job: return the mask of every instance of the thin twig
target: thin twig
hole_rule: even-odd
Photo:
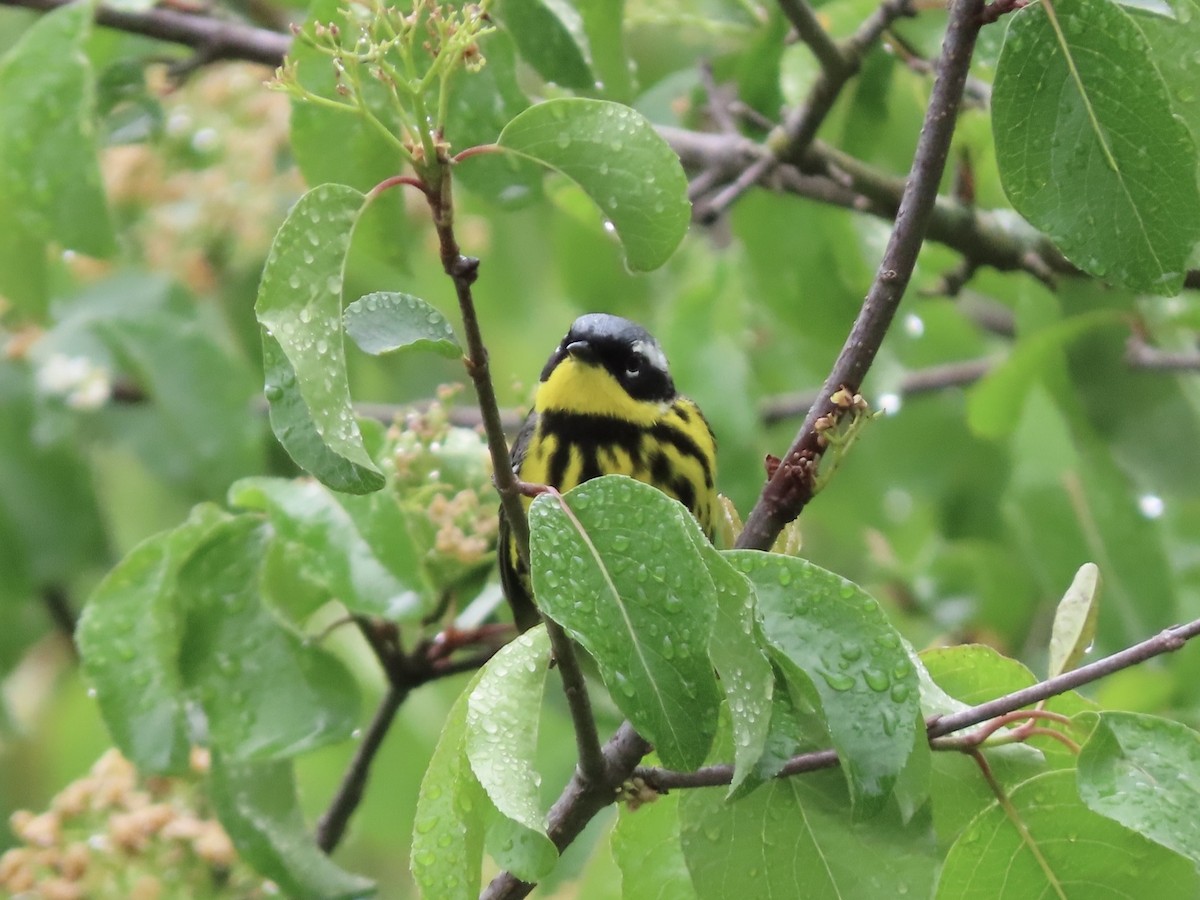
[[[315,842],[327,854],[332,852],[340,842],[352,816],[361,802],[373,763],[400,707],[414,689],[432,681],[480,668],[495,654],[497,648],[493,647],[469,657],[450,660],[445,654],[468,645],[459,643],[445,653],[439,637],[421,641],[408,655],[402,648],[398,633],[390,623],[383,623],[356,616],[353,620],[375,655],[388,681],[388,688],[328,807],[318,821]],[[475,634],[478,639],[488,638],[488,632],[480,631]]]
[[[982,0],[960,0],[952,8],[939,66],[910,174],[907,180],[893,230],[876,276],[857,319],[830,374],[789,451],[752,510],[736,546],[743,548],[769,549],[785,524],[796,518],[812,496],[812,478],[820,450],[816,423],[819,418],[840,412],[830,398],[842,387],[856,393],[880,346],[906,289],[936,201],[939,181],[944,170],[965,81],[978,31]]]
[[[397,712],[410,692],[410,687],[398,687],[393,684],[389,687],[361,741],[347,770],[334,796],[325,812],[318,821],[316,829],[316,844],[324,853],[331,853],[341,841],[353,813],[361,802],[373,760],[381,747]]]
[[[848,81],[858,72],[867,53],[886,28],[899,17],[913,14],[911,0],[885,0],[877,9],[842,46],[838,46],[819,23],[811,7],[803,0],[779,0],[781,7],[802,39],[813,51],[822,67],[803,106],[792,110],[781,125],[774,129],[765,142],[764,154],[705,202],[697,204],[695,215],[700,221],[711,222],[720,217],[745,191],[768,175],[779,163],[799,164]]]
[[[579,775],[589,784],[602,784],[605,778],[606,764],[601,748],[596,724],[583,672],[571,641],[560,625],[548,617],[543,618],[549,635],[571,717],[577,747]]]
[[[837,44],[820,23],[811,6],[804,0],[778,0],[779,5],[800,38],[812,51],[825,71],[836,77],[841,77],[847,66],[851,64],[845,57]]]
[[[1067,692],[1159,655],[1176,651],[1188,641],[1200,634],[1200,618],[1187,624],[1168,629],[1145,641],[1069,672],[954,714],[931,718],[927,723],[927,735],[934,749],[962,752],[964,748],[975,748],[979,742],[974,739],[955,744],[939,743],[935,739],[987,721],[990,726],[981,732],[985,738],[993,732],[992,720],[1012,715],[1021,717],[1034,715],[1059,719],[1055,714],[1037,710],[1017,712],[1025,707]],[[632,777],[642,779],[650,787],[661,792],[674,789],[721,786],[731,783],[734,769],[730,764],[708,766],[693,772],[682,772],[656,767],[636,767]],[[837,766],[839,761],[835,750],[827,749],[794,756],[775,777],[785,777]]]
[[[430,187],[427,197],[439,239],[440,252],[444,270],[454,283],[468,349],[464,362],[474,385],[493,466],[494,479],[506,519],[522,559],[529,560],[529,530],[519,482],[514,472],[493,385],[490,376],[487,353],[478,321],[472,291],[478,270],[478,260],[463,256],[454,233],[450,166],[440,165],[440,183]],[[573,643],[556,623],[547,621],[548,634],[563,684],[572,718],[580,759],[576,774],[581,781],[584,793],[611,790],[605,779],[607,765],[602,755],[589,696]]]
[[[154,8],[138,12],[120,10],[105,6],[97,6],[95,18],[99,25],[191,47],[204,54],[206,60],[238,59],[275,67],[280,65],[291,43],[291,35],[203,15],[195,15],[162,8]],[[67,5],[73,0],[0,0],[0,5],[26,8],[46,13]]]

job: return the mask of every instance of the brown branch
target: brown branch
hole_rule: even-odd
[[[409,653],[405,653],[400,643],[399,634],[391,623],[355,617],[354,622],[374,653],[388,681],[388,688],[329,805],[318,821],[315,838],[319,849],[331,854],[344,836],[350,820],[362,800],[372,765],[399,709],[412,691],[432,681],[480,668],[495,654],[499,646],[489,646],[484,651],[459,659],[450,659],[449,654],[474,644],[489,642],[494,636],[491,631],[480,629],[472,633],[473,641],[447,641],[443,634],[422,641]]]
[[[965,741],[960,744],[944,744],[934,740],[956,731],[1015,714],[1018,710],[1072,690],[1159,655],[1176,651],[1188,641],[1200,635],[1200,618],[1187,624],[1170,628],[1138,644],[1074,670],[954,714],[932,718],[927,721],[927,735],[934,749],[961,751],[977,746],[978,741]],[[731,783],[733,772],[732,764],[707,766],[694,772],[682,772],[656,767],[636,767],[632,776],[641,779],[650,787],[660,792],[675,789],[721,786]],[[798,755],[789,760],[776,776],[780,778],[837,766],[839,761],[835,750],[827,749]],[[1022,716],[1039,715],[1051,718],[1062,718],[1043,711],[1026,711]]]
[[[809,47],[817,58],[823,70],[835,77],[840,77],[853,63],[847,59],[837,44],[819,22],[811,6],[804,0],[778,0],[778,4],[792,25],[800,39]]]
[[[547,819],[547,828],[550,839],[560,851],[570,845],[594,816],[615,800],[617,790],[632,774],[638,761],[650,751],[650,745],[639,736],[629,723],[625,721],[603,748],[603,756],[606,762],[606,772],[602,783],[590,783],[577,771],[549,812]],[[535,885],[521,881],[508,872],[502,872],[493,879],[480,895],[480,900],[513,900],[527,896]]]
[[[745,191],[765,177],[780,163],[797,165],[804,159],[814,138],[848,81],[857,74],[867,53],[886,28],[899,17],[914,15],[910,0],[885,0],[843,45],[838,46],[820,25],[811,9],[804,0],[779,0],[781,7],[802,39],[813,51],[822,66],[804,105],[793,110],[767,138],[764,153],[706,201],[696,205],[695,215],[701,222],[713,222],[731,206]]]
[[[507,523],[522,559],[529,560],[529,531],[520,485],[513,469],[494,388],[490,376],[487,351],[483,341],[472,293],[478,270],[478,260],[462,255],[454,232],[450,166],[441,161],[436,168],[440,181],[430,185],[426,195],[438,237],[443,268],[455,285],[468,351],[463,361],[474,385],[493,466],[493,476]],[[554,656],[557,662],[574,728],[580,762],[577,771],[585,793],[605,787],[604,773],[607,767],[601,749],[586,684],[573,643],[557,623],[547,620],[546,625]]]
[[[913,161],[892,232],[876,276],[841,353],[793,443],[750,514],[736,545],[741,548],[769,549],[785,524],[796,518],[812,496],[812,466],[821,450],[816,422],[823,416],[839,414],[839,408],[830,398],[844,387],[851,393],[856,393],[882,342],[909,281],[936,202],[939,182],[945,167],[963,89],[980,23],[981,0],[960,0],[952,8],[934,86]]]
[[[194,48],[207,60],[227,60],[238,59],[275,67],[281,64],[291,42],[291,35],[203,15],[194,15],[163,8],[156,8],[134,13],[100,5],[96,10],[96,22],[100,25]],[[0,5],[26,8],[42,12],[49,12],[69,4],[70,0],[0,0]]]
[[[410,687],[401,687],[391,684],[372,719],[334,796],[323,815],[319,818],[316,828],[316,844],[326,854],[331,853],[341,841],[353,813],[361,802],[369,776],[370,768],[390,728],[396,714],[410,692]]]
[[[769,149],[743,136],[697,132],[660,125],[657,129],[679,156],[686,170],[714,183],[751,182],[764,188],[891,220],[896,216],[905,187],[904,179],[886,174],[816,141],[810,148],[805,162],[818,169],[818,173],[803,173],[794,166],[773,162]],[[944,197],[937,198],[925,237],[963,254],[974,266],[988,266],[1001,271],[1025,271],[1045,282],[1052,282],[1054,274],[1081,275],[1045,236],[1007,210],[980,210]]]

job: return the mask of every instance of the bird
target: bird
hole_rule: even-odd
[[[717,529],[716,439],[698,404],[677,392],[662,346],[644,327],[628,319],[604,313],[588,313],[576,319],[543,368],[531,410],[514,440],[510,455],[513,472],[521,483],[550,486],[564,492],[586,481],[607,474],[625,475],[656,487],[688,508],[711,541]],[[501,581],[519,631],[524,631],[542,621],[533,600],[528,565],[519,555],[509,522],[501,508],[498,552]]]

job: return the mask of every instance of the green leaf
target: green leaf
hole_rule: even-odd
[[[980,645],[960,645],[923,651],[920,656],[926,671],[939,688],[969,705],[976,705],[1030,686],[1038,680],[1029,669],[1016,660],[1003,656],[991,647]],[[953,841],[976,815],[994,802],[995,796],[980,775],[978,764],[961,753],[933,753],[933,788],[931,794],[935,827],[943,844]],[[1008,790],[1048,768],[1075,768],[1076,755],[1056,740],[1035,735],[1026,742],[985,748],[983,752],[997,781]],[[1094,705],[1073,691],[1049,699],[1044,706],[1048,711],[1071,717],[1092,709]]]
[[[351,406],[342,335],[341,295],[344,266],[352,232],[366,198],[353,188],[330,184],[312,189],[298,201],[276,234],[261,282],[255,312],[264,330],[264,366],[267,377],[265,393],[271,408],[271,423],[277,437],[295,460],[328,486],[351,493],[366,493],[383,487],[384,478],[367,453]]]
[[[610,837],[612,854],[620,870],[623,900],[696,900],[698,895],[692,884],[681,845],[678,812],[680,792],[661,796],[635,810],[624,805]]]
[[[234,762],[214,753],[210,784],[211,795],[220,821],[242,858],[263,875],[276,883],[283,895],[300,900],[346,900],[371,896],[375,891],[373,882],[339,868],[315,845],[301,811],[291,762]]]
[[[625,46],[624,21],[624,0],[577,0],[576,4],[583,21],[583,27],[591,53],[592,66],[597,80],[596,89],[601,91],[607,99],[622,103],[631,103],[636,94],[633,72]]]
[[[234,760],[263,759],[287,756],[348,737],[357,724],[359,698],[355,681],[338,659],[323,649],[310,645],[282,624],[261,601],[258,583],[270,530],[256,517],[244,516],[215,526],[204,546],[196,551],[178,573],[178,602],[188,613],[180,664],[184,683],[199,701],[207,719],[209,737],[214,747]]]
[[[376,292],[365,296],[347,306],[343,315],[346,332],[365,353],[377,355],[407,348],[432,351],[449,358],[457,358],[462,352],[449,321],[437,310],[421,299],[404,293],[388,292]]]
[[[184,686],[178,669],[183,622],[176,596],[178,571],[218,525],[229,518],[212,506],[201,506],[182,526],[144,540],[110,571],[90,597],[79,619],[76,638],[84,669],[113,740],[138,769],[146,773],[181,773],[187,769],[190,746],[186,715]]]
[[[500,849],[493,853],[498,863],[526,882],[538,882],[554,868],[559,853],[547,836],[539,796],[540,777],[535,768],[538,729],[550,652],[549,640],[544,626],[526,632],[500,650],[483,669],[467,700],[465,751],[474,774],[505,821]]]
[[[1114,822],[1087,809],[1079,799],[1072,770],[1062,770],[1035,776],[1009,792],[1010,805],[1027,833],[1025,837],[997,802],[974,819],[950,848],[940,874],[935,896],[940,900],[1013,900],[1045,896],[1094,897],[1098,888],[1111,897],[1189,897],[1200,891],[1200,880],[1192,863]]]
[[[1123,4],[1123,8],[1130,16],[1150,46],[1153,60],[1169,90],[1173,108],[1188,128],[1195,144],[1200,147],[1200,91],[1195,90],[1195,48],[1200,45],[1200,2],[1196,0],[1163,0],[1173,15],[1164,15],[1158,10],[1140,6],[1130,2]]]
[[[1123,316],[1112,310],[1101,310],[1069,318],[1022,337],[1009,357],[985,375],[968,393],[968,422],[974,434],[993,439],[1011,434],[1019,422],[1021,409],[1031,390],[1061,356],[1061,352],[1072,342],[1097,329],[1123,325]]]
[[[766,640],[789,680],[807,691],[809,681],[819,697],[833,743],[841,757],[856,814],[867,814],[882,808],[913,751],[917,738],[924,739],[917,674],[900,637],[872,597],[849,581],[801,559],[756,551],[727,551],[724,556],[754,584],[758,597],[758,614]]]
[[[308,548],[315,555],[305,562],[313,578],[327,584],[331,592],[353,613],[380,617],[399,622],[414,621],[425,615],[433,601],[416,565],[416,554],[395,497],[388,493],[344,499],[352,501],[356,516],[323,486],[310,481],[260,477],[240,480],[229,489],[230,504],[266,512],[278,537],[282,540]]]
[[[655,488],[623,476],[606,476],[585,482],[562,497],[572,514],[565,513],[556,498],[545,494],[534,501],[530,511],[532,579],[539,609],[562,625],[597,661],[604,681],[619,709],[654,746],[667,767],[692,770],[703,763],[716,731],[719,692],[707,649],[716,614],[715,587],[697,549],[705,539],[687,509]]]
[[[748,797],[726,804],[719,789],[708,788],[686,791],[680,802],[682,846],[697,894],[702,900],[727,900],[738,897],[835,897],[844,900],[928,896],[935,869],[932,844],[927,826],[916,822],[902,824],[894,807],[868,821],[853,823],[847,809],[848,797],[836,773],[810,773],[802,776],[772,781]]]
[[[411,871],[424,896],[456,900],[473,900],[478,893],[486,821],[492,804],[472,771],[465,749],[469,698],[482,677],[482,670],[474,676],[450,710],[422,781],[416,806],[410,862]]]
[[[1098,724],[1080,753],[1078,767],[1078,790],[1083,802],[1091,809],[1190,859],[1194,863],[1200,863],[1200,824],[1195,815],[1200,798],[1200,734],[1182,724],[1157,717],[1123,712],[1102,712]]]
[[[523,58],[546,80],[569,88],[586,90],[594,88],[594,79],[588,60],[587,40],[581,16],[572,5],[562,0],[500,0],[496,14],[516,43]]]
[[[1101,580],[1099,569],[1094,563],[1085,563],[1079,570],[1056,610],[1050,641],[1047,677],[1052,678],[1074,668],[1091,645],[1095,638]]]
[[[543,102],[521,113],[504,128],[497,144],[514,154],[534,160],[565,175],[580,186],[598,206],[611,223],[624,248],[629,267],[635,271],[649,271],[665,263],[687,233],[690,215],[686,177],[676,154],[640,114],[620,104],[584,99],[560,99]]]
[[[749,581],[732,567],[718,552],[706,543],[700,549],[705,558],[717,592],[717,620],[709,641],[709,655],[718,674],[731,716],[734,753],[734,773],[729,792],[730,797],[734,796],[755,770],[763,754],[770,728],[775,677],[771,664],[764,653],[755,615],[755,593]]]
[[[1151,60],[1150,46],[1132,17],[1116,3],[1056,0],[1032,4],[1013,15],[997,68],[992,107],[997,160],[1004,189],[1017,210],[1051,237],[1071,260],[1088,273],[1146,291],[1169,295],[1180,290],[1189,254],[1200,235],[1200,193],[1197,189],[1197,149],[1184,124],[1173,115],[1169,88]]]
[[[106,257],[117,250],[100,175],[92,116],[95,99],[94,79],[83,47],[91,29],[93,10],[86,2],[64,6],[39,18],[0,62],[0,207],[5,208],[6,230],[17,230],[39,241],[51,240],[88,255]]]

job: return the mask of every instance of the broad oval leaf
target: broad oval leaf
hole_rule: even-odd
[[[510,823],[503,826],[504,838],[493,853],[499,864],[525,881],[538,882],[554,868],[559,853],[547,835],[539,797],[540,777],[536,770],[537,737],[550,650],[546,629],[540,626],[525,633],[501,649],[482,669],[479,679],[467,699],[465,751],[476,777],[498,811]]]
[[[348,305],[343,315],[346,332],[364,352],[375,356],[407,348],[432,351],[453,359],[462,353],[449,321],[436,309],[421,299],[411,295],[395,292],[376,292],[364,296]]]
[[[156,535],[140,543],[108,574],[92,594],[79,619],[76,636],[83,666],[111,736],[123,753],[144,773],[179,773],[187,770],[190,746],[185,709],[186,695],[179,669],[179,659],[184,623],[181,609],[176,599],[176,579],[180,568],[217,525],[229,518],[211,506],[198,507],[187,522],[171,531]]]
[[[559,0],[500,0],[497,11],[498,17],[516,42],[522,57],[547,80],[569,88],[587,90],[593,88],[595,79],[589,66],[587,42],[582,19],[572,4]]]
[[[264,330],[265,393],[271,408],[271,423],[276,436],[296,461],[331,488],[363,494],[381,488],[385,479],[367,452],[351,406],[343,343],[341,295],[345,261],[354,228],[366,198],[359,192],[343,185],[326,184],[311,190],[298,201],[275,236],[261,282],[254,311]]]
[[[1192,862],[1087,808],[1077,794],[1074,771],[1062,770],[1036,775],[1009,792],[1010,811],[995,803],[974,819],[950,848],[940,874],[935,897],[939,900],[1010,900],[1049,896],[1094,897],[1099,885],[1107,897],[1191,897],[1200,892],[1200,879]],[[1011,815],[1019,817],[1021,830],[1013,822]]]
[[[323,486],[310,481],[261,477],[240,480],[230,488],[229,499],[233,505],[267,512],[278,538],[310,549],[319,563],[320,571],[314,573],[351,612],[399,622],[417,620],[428,613],[435,600],[420,574],[418,554],[408,533],[402,511],[389,491],[365,497],[345,497],[350,503],[344,504]]]
[[[1194,863],[1200,863],[1200,823],[1195,814],[1200,802],[1200,734],[1182,724],[1157,717],[1123,712],[1102,712],[1098,724],[1079,755],[1078,770],[1079,793],[1084,803],[1093,810],[1190,859]]]
[[[835,773],[815,773],[776,780],[734,803],[724,802],[721,790],[709,788],[684,791],[679,804],[682,845],[696,894],[703,900],[728,900],[732,898],[838,898],[842,900],[875,900],[886,897],[928,897],[936,866],[930,834],[919,819],[903,823],[894,805],[870,820],[853,823],[843,782]]]
[[[465,749],[468,700],[482,676],[481,670],[475,674],[448,713],[440,736],[422,780],[416,806],[410,864],[412,875],[425,896],[456,900],[474,900],[478,893],[486,823],[491,803],[472,771]]]
[[[99,168],[94,123],[95,80],[83,45],[91,33],[93,10],[89,4],[79,2],[54,10],[38,19],[0,61],[0,204],[5,209],[5,233],[14,230],[95,256],[109,256],[117,250]]]
[[[789,679],[809,680],[818,694],[833,743],[839,753],[856,814],[868,814],[884,805],[918,740],[924,740],[918,676],[902,640],[874,599],[855,584],[799,558],[739,549],[722,554],[754,584],[758,597],[758,614],[766,640]]]
[[[622,807],[610,836],[610,845],[613,858],[620,871],[621,900],[696,900],[697,894],[693,887],[681,846],[678,807],[682,792],[673,792],[658,797],[653,802],[634,809],[627,805]]]
[[[1004,189],[1018,211],[1050,236],[1075,264],[1096,277],[1109,278],[1139,290],[1173,295],[1181,288],[1190,251],[1200,236],[1200,192],[1197,188],[1197,150],[1186,127],[1172,112],[1169,88],[1152,59],[1145,35],[1127,12],[1115,3],[1080,0],[1054,0],[1031,4],[1013,16],[997,68],[992,107],[997,160]]]
[[[211,745],[232,759],[247,760],[289,756],[348,737],[356,725],[359,700],[356,682],[337,657],[317,646],[311,646],[283,624],[261,600],[258,582],[270,531],[258,516],[242,516],[217,525],[178,573],[178,602],[186,612],[187,622],[179,661],[184,684],[203,710]]]
[[[716,731],[720,695],[707,650],[716,615],[715,587],[698,549],[704,537],[688,510],[655,488],[623,476],[606,476],[588,481],[559,498],[547,494],[535,499],[530,511],[532,579],[539,608],[565,628],[596,660],[604,681],[619,709],[654,746],[667,767],[692,770],[703,763]]]
[[[239,853],[256,871],[275,882],[284,895],[305,900],[352,900],[372,896],[376,889],[371,881],[343,870],[315,845],[301,811],[292,763],[288,761],[266,762],[236,762],[214,753],[209,790],[220,821]]]
[[[733,798],[741,789],[751,789],[759,780],[753,777],[766,747],[770,728],[776,675],[762,648],[763,642],[755,615],[755,592],[747,578],[738,572],[707,542],[701,547],[717,592],[717,620],[709,641],[710,658],[720,677],[730,715],[734,756],[734,772],[728,795]]]
[[[508,123],[497,142],[505,150],[536,161],[567,176],[584,190],[610,221],[625,250],[629,269],[648,272],[666,262],[686,234],[690,217],[687,184],[679,159],[646,119],[632,109],[616,103],[578,98],[551,100],[529,108]]]

